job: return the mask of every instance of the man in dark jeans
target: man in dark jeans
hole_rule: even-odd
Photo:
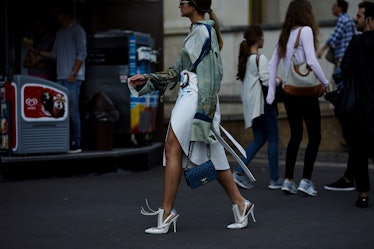
[[[351,191],[355,190],[355,185],[353,179],[353,173],[355,165],[348,158],[347,167],[343,176],[337,181],[330,184],[324,186],[324,190],[337,191]],[[368,21],[369,15],[368,18],[365,14],[367,8],[372,8],[373,3],[361,2],[358,6],[358,13],[354,19],[356,26],[357,31],[361,32],[365,32],[374,30],[374,20]],[[349,136],[351,128],[343,125],[350,122],[344,122],[344,117],[337,117],[342,125],[343,135],[344,139],[348,142],[348,146],[350,140]],[[374,161],[374,158],[371,159]]]
[[[55,38],[55,42],[52,51],[38,51],[38,54],[56,60],[57,78],[57,83],[67,88],[69,92],[69,105],[70,127],[70,148],[69,153],[77,153],[82,151],[81,146],[81,126],[79,108],[79,102],[80,90],[82,83],[85,79],[85,62],[87,55],[86,32],[76,19],[76,14],[75,5],[64,1],[55,8],[57,19],[61,26],[57,32]]]

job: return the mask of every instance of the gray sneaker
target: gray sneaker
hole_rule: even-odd
[[[297,192],[297,186],[295,182],[294,181],[290,181],[286,179],[286,181],[285,179],[281,188],[281,190],[289,193],[296,194]]]
[[[277,181],[271,180],[269,182],[268,188],[271,189],[281,189],[283,185],[284,180],[282,179],[284,178],[279,177]]]
[[[306,179],[302,179],[299,184],[298,189],[298,190],[303,192],[308,195],[313,196],[317,196],[317,191],[315,189],[314,183],[310,180]]]
[[[252,188],[253,186],[254,185],[250,184],[250,180],[246,174],[242,174],[236,171],[235,171],[231,174],[233,174],[233,178],[236,184],[243,188],[248,189]]]

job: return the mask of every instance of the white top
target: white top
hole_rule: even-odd
[[[314,46],[314,38],[312,30],[309,26],[304,26],[302,29],[298,46],[295,52],[295,63],[301,63],[306,62],[312,69],[321,83],[325,86],[329,86],[329,82],[324,73],[318,61],[316,56],[316,52]],[[276,79],[278,72],[278,66],[282,58],[283,60],[283,65],[285,70],[285,74],[282,79],[287,79],[288,73],[290,66],[291,60],[294,50],[294,44],[296,40],[298,32],[300,27],[295,27],[291,32],[287,44],[287,51],[285,57],[280,57],[278,50],[278,43],[274,50],[271,58],[269,62],[269,69],[270,73],[269,80],[269,90],[268,95],[266,101],[271,104],[274,100],[274,96],[276,85]]]
[[[256,60],[257,54],[250,54],[248,60],[247,60],[245,76],[243,82],[241,95],[243,112],[245,124],[245,129],[246,129],[252,126],[252,121],[259,116],[264,113],[264,106],[265,102],[264,100],[263,93],[260,81],[261,80],[263,85],[268,86],[269,74],[268,61],[265,55],[259,55],[259,64],[257,69]]]

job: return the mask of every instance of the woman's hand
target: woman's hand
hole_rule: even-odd
[[[280,86],[278,85],[283,84],[283,79],[281,77],[277,76],[276,79],[276,86]]]
[[[133,87],[139,86],[140,85],[144,85],[146,83],[146,79],[144,75],[140,74],[138,74],[133,76],[128,79],[128,84]]]
[[[324,89],[325,93],[329,93],[330,91],[330,89],[329,84],[328,86],[324,86]]]
[[[67,79],[69,83],[70,82],[75,82],[76,80],[76,74],[70,74]]]

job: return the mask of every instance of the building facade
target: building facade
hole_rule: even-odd
[[[264,29],[265,43],[262,52],[269,60],[279,35],[281,25],[290,0],[213,0],[212,7],[220,21],[220,27],[223,35],[224,43],[222,54],[224,69],[224,75],[220,92],[222,119],[226,128],[237,138],[241,144],[248,144],[252,138],[252,133],[250,129],[244,131],[244,125],[242,113],[242,106],[240,98],[241,82],[236,79],[237,62],[239,47],[245,27],[254,22],[262,24]],[[164,0],[164,68],[171,66],[175,62],[190,25],[189,19],[181,17],[177,0]],[[321,97],[322,129],[322,135],[321,150],[344,150],[340,143],[342,138],[339,124],[334,115],[332,106]],[[312,0],[312,4],[315,15],[320,27],[319,41],[322,46],[334,28],[336,18],[332,13],[332,6],[335,0]],[[280,142],[280,148],[286,148],[289,134],[285,111],[282,103],[278,104],[279,110]],[[165,121],[167,121],[177,95],[177,89],[171,92],[167,90],[164,107]],[[333,65],[321,57],[320,63],[327,77],[331,77],[333,70]],[[349,0],[348,15],[355,17],[359,0]],[[281,64],[278,72],[282,76],[283,69]],[[307,146],[303,142],[301,146]]]

